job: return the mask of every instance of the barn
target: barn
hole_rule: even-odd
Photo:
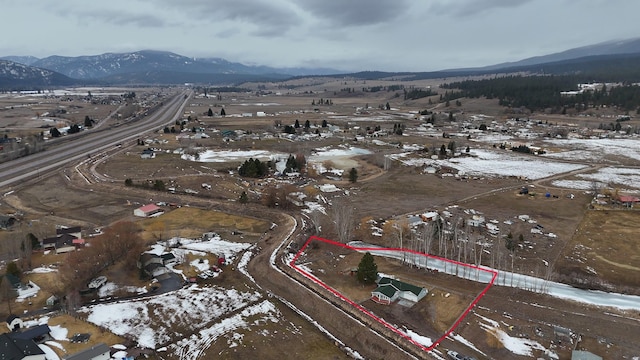
[[[134,216],[143,217],[153,217],[158,216],[164,213],[164,212],[161,208],[154,204],[148,204],[134,210]]]

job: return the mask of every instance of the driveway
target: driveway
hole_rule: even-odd
[[[168,272],[168,273],[158,276],[157,279],[160,285],[159,289],[155,293],[160,294],[176,290],[182,288],[184,284],[184,280],[181,275],[173,272]]]

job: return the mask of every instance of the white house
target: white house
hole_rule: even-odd
[[[427,289],[423,288],[394,279],[386,277],[382,277],[377,280],[378,286],[372,293],[372,300],[382,304],[388,305],[398,299],[401,299],[413,302],[417,302],[427,295]]]
[[[482,226],[485,222],[485,218],[483,216],[479,215],[473,215],[472,218],[467,220],[467,223],[469,226],[478,227]]]
[[[143,217],[151,217],[158,216],[164,213],[164,211],[159,207],[155,204],[148,204],[134,210],[134,216]]]

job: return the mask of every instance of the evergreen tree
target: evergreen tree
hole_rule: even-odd
[[[351,168],[350,172],[349,173],[349,181],[352,183],[356,183],[358,178],[357,168]]]
[[[386,111],[387,110],[390,110],[391,108],[389,102],[387,102],[385,106]]]
[[[224,108],[223,107],[220,111],[220,115],[224,117],[225,115],[226,117],[226,112]]]
[[[239,202],[243,204],[246,204],[248,201],[248,196],[246,192],[247,191],[243,191],[240,196],[239,198]]]
[[[452,154],[454,154],[456,150],[456,145],[455,141],[450,141],[448,144],[447,148],[451,151]]]
[[[209,108],[207,114],[210,118],[211,117],[213,116],[213,112],[211,108]]]
[[[55,127],[51,128],[49,132],[50,132],[50,136],[54,138],[60,137],[61,135],[60,131],[56,128]]]
[[[298,170],[298,165],[296,159],[293,155],[289,155],[288,159],[287,160],[284,172],[287,173],[291,172],[295,170]]]
[[[446,146],[443,144],[440,149],[439,156],[440,159],[445,159],[446,157]]]
[[[505,240],[505,246],[509,251],[513,251],[515,248],[515,244],[513,240],[513,236],[511,232],[509,232]]]
[[[324,128],[328,127],[328,124],[326,120],[323,120],[321,126],[322,127]]]
[[[298,119],[296,119],[295,122],[294,127],[297,128],[295,129],[300,128],[300,124]]]
[[[373,284],[377,279],[378,273],[377,269],[377,265],[373,256],[367,251],[363,256],[358,266],[357,278],[359,282],[366,284]]]
[[[163,181],[161,180],[155,180],[154,184],[153,185],[153,189],[156,190],[161,191],[165,190],[165,185]]]

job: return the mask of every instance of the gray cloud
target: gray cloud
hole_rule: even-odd
[[[107,10],[105,11],[101,11],[83,12],[79,13],[81,21],[99,20],[105,23],[109,23],[120,26],[127,26],[147,28],[161,28],[172,25],[164,19],[149,14],[131,13],[115,10]]]
[[[408,0],[351,0],[347,1],[305,0],[297,0],[296,4],[313,16],[328,20],[332,23],[342,26],[362,26],[375,24],[389,22],[397,18],[406,12],[409,4]]]
[[[239,21],[258,27],[258,30],[252,30],[252,35],[265,36],[271,36],[282,35],[292,27],[301,23],[301,19],[288,3],[275,0],[220,0],[216,1],[204,0],[183,0],[179,1],[171,0],[161,0],[166,6],[175,8],[182,12],[189,14],[190,21],[199,22],[208,22],[213,23],[227,21]]]
[[[533,1],[534,0],[465,0],[461,1],[456,1],[455,3],[449,2],[439,2],[432,5],[429,10],[440,15],[447,15],[451,14],[457,16],[469,16],[478,15],[495,9],[506,8],[515,8]]]

